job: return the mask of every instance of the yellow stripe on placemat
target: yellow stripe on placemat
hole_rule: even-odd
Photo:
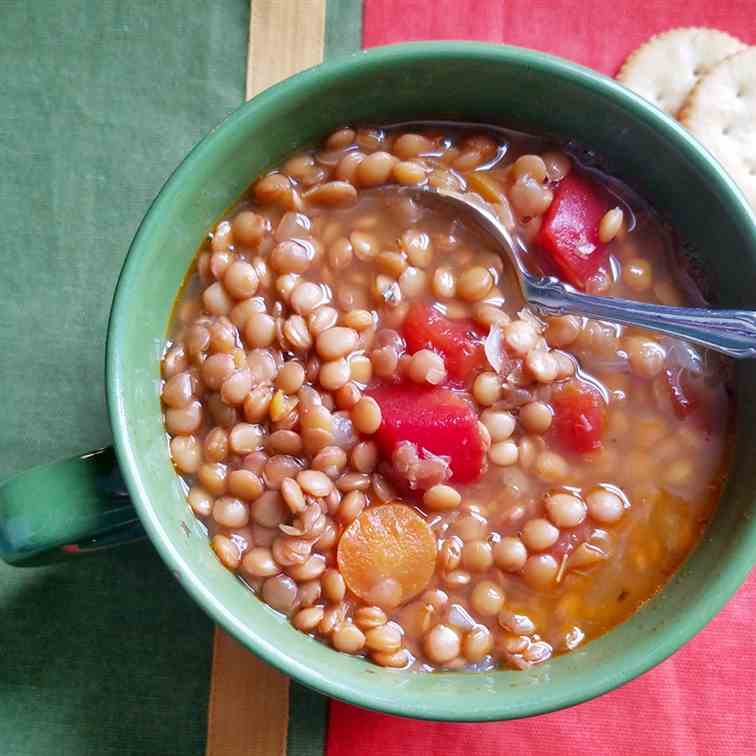
[[[276,670],[258,659],[225,632],[216,627],[214,642],[213,659],[208,718],[207,756],[286,756],[287,745],[289,680]]]
[[[246,95],[248,99],[275,83],[297,72],[322,62],[324,49],[326,0],[252,0],[251,5]]]
[[[289,682],[287,678],[257,658],[220,629],[216,628],[215,633],[210,691],[206,756],[286,756],[289,703]],[[319,63],[323,60],[326,0],[252,0],[251,5],[246,87],[247,99],[279,81],[303,69]]]

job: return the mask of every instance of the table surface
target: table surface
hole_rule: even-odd
[[[109,443],[103,376],[104,337],[113,288],[128,245],[145,210],[167,176],[192,145],[244,99],[249,0],[133,2],[68,0],[42,7],[19,0],[0,0],[0,223],[7,230],[0,287],[0,342],[5,346],[0,412],[0,476]],[[212,623],[178,587],[147,542],[69,564],[20,571],[0,565],[0,647],[4,652],[0,683],[0,753],[6,756],[69,754],[184,756],[204,751]],[[615,31],[629,50],[648,35],[648,14],[654,13],[658,29],[692,22],[726,27],[721,6],[699,0],[609,4],[594,0],[560,3],[569,33],[555,34],[550,2],[419,2],[415,0],[368,0],[365,9],[365,43],[371,45],[408,39],[458,36],[519,43],[551,50],[610,72],[617,59],[617,45],[588,44],[590,25]],[[467,736],[481,735],[479,753],[498,753],[497,739],[516,730],[458,728],[461,738],[450,744],[447,730],[393,720],[338,706],[332,708],[328,756],[353,753],[355,733],[372,752],[399,753],[410,739],[462,754]],[[356,31],[337,19],[355,16],[353,0],[329,0],[326,52],[347,52],[355,47]],[[751,0],[728,0],[727,13],[751,24],[742,34],[756,42]],[[295,687],[291,705],[292,721],[305,716],[314,700]],[[756,710],[752,699],[733,703],[733,715],[753,724]],[[309,753],[305,731],[290,730],[289,754]],[[538,731],[538,720],[529,720],[520,732],[523,739]],[[577,706],[574,723],[583,724],[590,710]],[[617,733],[632,743],[635,727],[629,724]],[[690,673],[706,674],[703,654]],[[754,637],[752,626],[744,622],[736,628]],[[554,745],[568,735],[556,725]],[[675,671],[658,680],[673,687]],[[526,5],[533,12],[528,19],[516,10]],[[669,701],[671,717],[683,705]],[[731,674],[738,660],[721,665]],[[733,754],[744,740],[736,736]],[[745,667],[753,675],[753,656]]]

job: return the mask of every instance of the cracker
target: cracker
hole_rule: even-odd
[[[670,115],[675,117],[688,94],[700,78],[719,62],[745,48],[745,44],[727,33],[713,29],[692,27],[671,30],[653,37],[629,56],[616,76],[619,81]]]
[[[750,47],[729,57],[714,67],[699,82],[687,98],[680,112],[680,120],[695,137],[699,139],[722,164],[742,190],[752,207],[756,210],[756,47]]]

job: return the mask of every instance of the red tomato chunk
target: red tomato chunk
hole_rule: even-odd
[[[607,198],[597,185],[587,178],[574,172],[560,181],[554,192],[554,198],[544,218],[536,241],[546,251],[562,277],[569,283],[581,289],[585,288],[586,283],[607,261],[608,255],[606,246],[599,241],[598,230],[602,218],[609,208]]]
[[[697,408],[701,397],[696,396],[696,387],[690,385],[690,381],[686,381],[687,376],[683,368],[677,367],[675,368],[669,368],[665,370],[665,378],[669,387],[673,407],[678,417],[685,418]]]
[[[708,433],[725,428],[728,420],[728,405],[726,391],[722,383],[708,383],[703,376],[694,374],[680,367],[665,369],[664,376],[668,386],[673,410],[680,419],[688,419],[693,426]]]
[[[447,372],[450,378],[457,381],[469,381],[477,371],[485,367],[486,361],[483,343],[486,335],[480,327],[471,320],[450,320],[433,307],[420,303],[416,303],[411,306],[403,324],[402,333],[405,339],[409,354],[424,349],[432,349],[444,358]]]
[[[401,442],[410,442],[420,450],[442,457],[450,457],[451,480],[460,483],[468,483],[477,480],[483,470],[484,450],[478,426],[478,418],[472,404],[460,393],[444,388],[419,386],[414,384],[402,383],[393,385],[383,384],[369,390],[367,394],[373,397],[381,408],[382,424],[374,437],[384,458],[391,459],[395,449]]]
[[[573,380],[556,391],[552,397],[551,403],[554,410],[553,429],[558,442],[567,449],[577,453],[587,453],[600,447],[604,428],[605,412],[605,402],[598,389],[583,381]]]

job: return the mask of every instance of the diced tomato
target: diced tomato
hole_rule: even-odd
[[[664,374],[669,388],[673,408],[678,417],[682,418],[686,417],[697,408],[700,402],[700,398],[697,394],[696,388],[687,378],[687,373],[680,367],[666,369]]]
[[[554,415],[552,424],[553,432],[557,440],[565,449],[578,453],[587,453],[600,447],[603,433],[606,408],[604,400],[599,391],[587,382],[579,380],[573,380],[554,391],[551,399]]]
[[[381,453],[386,460],[390,460],[398,444],[407,441],[416,445],[418,450],[449,457],[453,480],[460,483],[468,483],[477,479],[483,470],[484,449],[478,426],[478,419],[471,402],[462,394],[446,388],[421,386],[417,384],[401,383],[397,384],[382,384],[370,389],[366,393],[374,398],[381,408],[382,422],[374,437]]]
[[[705,378],[681,367],[673,367],[665,370],[664,375],[669,391],[673,409],[678,417],[683,420],[689,419],[692,425],[706,432],[725,427],[728,421],[727,409],[728,405],[726,388],[723,382],[706,383]]]
[[[598,232],[601,219],[609,208],[608,198],[594,182],[578,173],[572,172],[557,184],[552,202],[544,217],[537,239],[538,244],[546,251],[560,274],[569,283],[582,289],[590,277],[607,262],[608,254],[606,246],[599,241]]]
[[[403,323],[402,332],[410,354],[422,349],[431,349],[443,356],[448,374],[452,380],[463,381],[470,379],[475,372],[485,366],[486,361],[483,343],[486,335],[480,327],[471,320],[451,320],[429,305],[417,302],[411,306]]]

